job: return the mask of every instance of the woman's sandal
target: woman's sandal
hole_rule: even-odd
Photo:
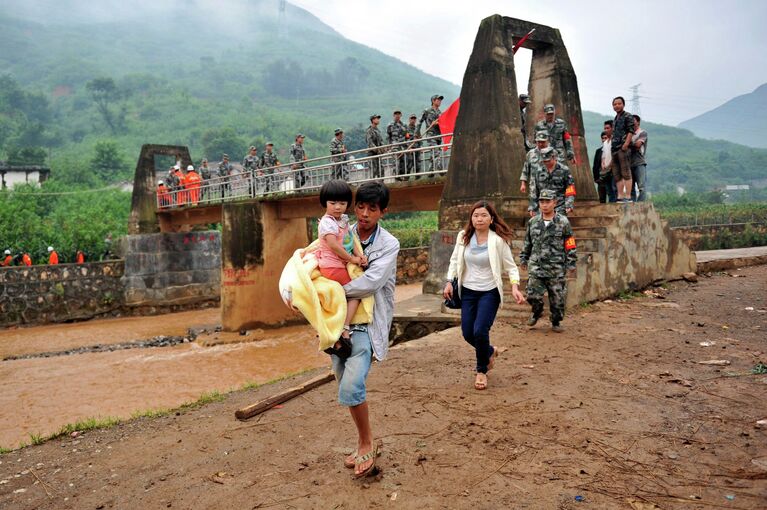
[[[476,377],[474,386],[476,390],[485,390],[487,387],[487,375],[480,372],[476,374]]]
[[[372,460],[371,465],[360,473],[355,473],[353,478],[357,479],[365,477],[373,473],[376,466],[376,460],[380,453],[380,442],[373,447],[371,451],[361,456],[357,456],[355,459],[355,468],[360,465],[368,461]]]

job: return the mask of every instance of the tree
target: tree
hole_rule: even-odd
[[[102,77],[90,81],[86,84],[86,88],[90,94],[99,112],[113,134],[117,134],[118,126],[115,117],[110,108],[114,104],[121,99],[122,95],[115,82],[112,78],[106,77]]]
[[[204,155],[211,160],[216,160],[220,159],[222,154],[227,153],[232,161],[237,161],[244,157],[247,148],[245,139],[239,136],[231,126],[219,129],[212,129],[207,131],[202,135],[201,140],[204,150]]]
[[[12,165],[44,165],[46,158],[46,150],[41,147],[15,147],[7,150],[8,158],[8,163]]]
[[[128,165],[118,147],[117,143],[112,140],[104,140],[96,143],[94,150],[94,155],[90,161],[90,168],[92,173],[102,182],[108,183],[118,180],[127,176],[128,170]]]

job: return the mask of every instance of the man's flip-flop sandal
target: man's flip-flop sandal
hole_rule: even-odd
[[[379,445],[378,444],[369,452],[361,456],[357,456],[355,459],[355,467],[364,463],[372,459],[372,462],[370,466],[362,472],[353,474],[355,479],[366,477],[374,471],[376,464],[376,460],[379,454]]]
[[[344,360],[350,357],[352,352],[352,343],[350,338],[340,337],[339,341],[341,345],[337,348],[334,346],[324,350],[324,352],[330,355],[336,354],[340,359]]]

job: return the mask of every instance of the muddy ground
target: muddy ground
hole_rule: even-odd
[[[342,465],[343,455],[354,447],[354,432],[348,414],[335,403],[335,383],[318,388],[246,423],[234,420],[234,410],[309,378],[311,374],[254,390],[232,393],[226,400],[168,417],[138,420],[78,437],[61,439],[0,456],[0,507],[17,509],[186,508],[515,508],[754,509],[767,507],[767,429],[756,424],[767,417],[767,376],[750,373],[758,362],[767,360],[767,269],[766,265],[700,279],[698,284],[676,283],[662,295],[594,305],[568,315],[565,334],[552,334],[545,323],[531,332],[513,324],[496,324],[492,334],[495,344],[506,349],[489,377],[488,391],[473,390],[473,354],[454,328],[396,348],[385,363],[374,366],[368,383],[374,433],[383,443],[379,477],[356,482]],[[728,360],[729,366],[699,365],[699,361]]]

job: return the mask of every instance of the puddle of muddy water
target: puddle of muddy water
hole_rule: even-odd
[[[303,326],[281,329],[281,334],[261,341],[203,347],[194,343],[165,348],[140,349],[49,358],[8,361],[0,363],[0,378],[4,387],[0,399],[0,446],[11,447],[30,440],[29,434],[51,434],[65,424],[91,417],[130,417],[135,411],[174,407],[197,399],[201,394],[215,390],[226,391],[250,382],[262,383],[291,373],[329,365],[328,355],[317,352],[315,334],[311,328]]]
[[[271,330],[256,330],[243,337],[235,333],[208,334],[198,343],[182,344],[171,347],[146,348],[5,361],[0,362],[0,381],[4,385],[0,397],[0,446],[8,448],[30,441],[30,434],[50,435],[66,424],[93,417],[129,417],[137,411],[175,407],[199,398],[202,394],[213,391],[227,391],[251,382],[262,383],[296,372],[330,365],[329,356],[317,351],[315,332],[308,326],[295,326]],[[0,357],[66,350],[78,347],[143,340],[161,335],[186,335],[189,327],[214,326],[220,322],[220,309],[213,308],[149,317],[130,317],[25,328],[0,330]],[[397,286],[395,300],[399,301],[420,293],[420,284]]]

